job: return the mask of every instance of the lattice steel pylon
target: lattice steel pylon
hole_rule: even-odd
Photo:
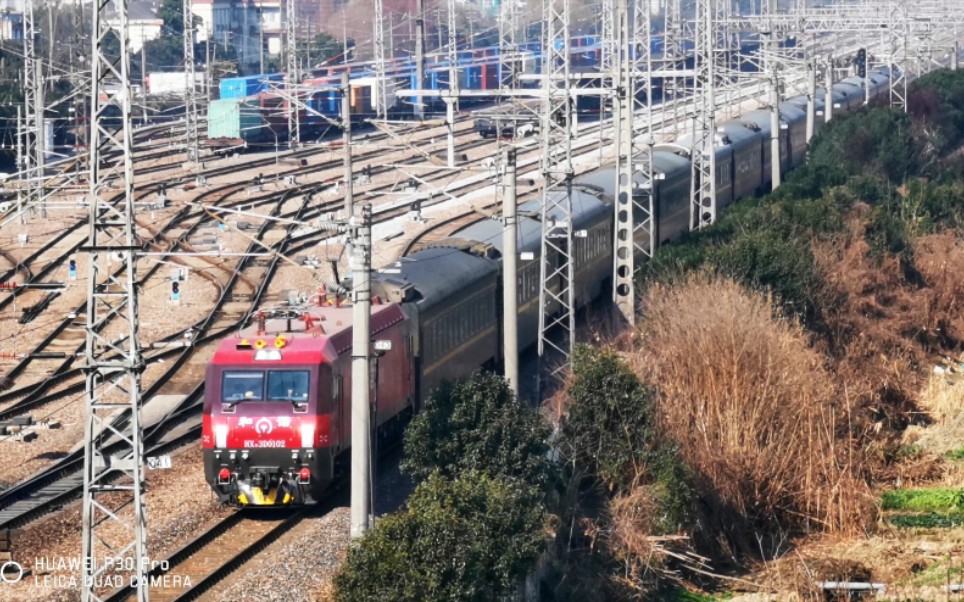
[[[46,217],[42,183],[44,160],[44,102],[41,60],[36,51],[37,33],[34,22],[34,4],[32,0],[25,0],[23,20],[24,84],[24,111],[25,125],[23,131],[24,141],[22,157],[24,161],[21,167],[26,173],[27,191],[26,197],[28,205],[39,208],[42,217]]]
[[[570,77],[569,0],[543,0],[544,19],[542,148],[542,169],[544,180],[541,217],[542,231],[540,266],[540,298],[538,351],[541,373],[550,360],[547,356],[551,349],[561,354],[563,360],[552,367],[551,375],[557,375],[567,366],[574,344],[575,316],[573,277],[572,181],[573,173],[571,143]]]
[[[519,57],[516,38],[518,25],[518,4],[513,1],[502,1],[500,7],[499,23],[500,49],[500,89],[513,89],[516,85],[515,74]]]
[[[712,224],[716,218],[716,171],[715,142],[716,127],[715,122],[715,34],[713,8],[714,0],[697,0],[694,24],[695,33],[694,38],[695,96],[694,100],[695,110],[691,156],[692,169],[690,213],[691,229],[698,230]]]
[[[192,0],[183,0],[183,19],[184,67],[186,80],[185,109],[185,122],[186,130],[185,137],[187,160],[196,163],[199,159],[199,133],[197,96],[196,92],[195,35]]]
[[[891,73],[890,102],[891,106],[905,111],[907,110],[907,83],[906,70],[908,65],[907,48],[909,35],[909,16],[907,11],[906,0],[897,0],[891,5],[890,16],[888,55],[889,68]],[[896,68],[897,74],[893,73]]]
[[[83,602],[99,600],[97,582],[127,558],[133,563],[133,570],[122,578],[137,578],[137,600],[148,600],[145,509],[143,504],[144,470],[140,419],[141,375],[143,364],[139,347],[135,263],[134,208],[130,79],[129,0],[115,0],[120,51],[110,52],[107,46],[112,33],[108,24],[108,2],[101,0],[94,4],[92,31],[91,125],[89,173],[89,236],[84,250],[88,253],[85,362],[86,390],[85,452],[82,512],[82,551],[84,559]],[[103,201],[109,182],[124,189],[123,199],[115,203]],[[108,150],[119,152],[120,158],[111,171],[101,170],[101,159]]]
[[[654,198],[654,175],[652,163],[652,153],[655,142],[652,130],[652,87],[651,26],[649,4],[644,0],[635,0],[631,36],[628,0],[618,0],[617,20],[618,46],[618,64],[617,91],[615,103],[617,154],[615,214],[614,301],[627,322],[633,323],[635,316],[635,293],[636,253],[645,259],[651,258],[655,247]],[[641,95],[645,100],[646,132],[638,137],[633,126]],[[637,172],[642,172],[643,180],[641,186],[635,177]]]
[[[286,91],[289,97],[288,101],[288,118],[289,148],[296,148],[300,140],[300,123],[299,114],[300,108],[299,103],[292,100],[299,98],[299,92],[300,80],[297,55],[297,14],[296,0],[285,0],[285,29]],[[384,90],[384,83],[381,89]]]
[[[603,74],[613,74],[613,77],[617,77],[619,54],[619,49],[626,44],[620,45],[620,33],[618,26],[622,4],[619,0],[601,0],[601,30],[599,71]]]
[[[457,10],[458,4],[457,0],[447,0],[447,9],[448,60],[449,64],[448,72],[449,78],[449,89],[452,93],[452,100],[447,103],[452,108],[457,101],[459,85],[458,78],[457,15]],[[450,127],[452,127],[451,122],[454,118],[454,114],[450,108],[447,112],[449,116]]]
[[[667,70],[677,70],[685,55],[683,51],[683,42],[686,37],[684,23],[680,9],[680,0],[665,0],[664,13],[664,35],[663,68]],[[680,121],[679,117],[680,103],[676,102],[682,95],[684,88],[684,80],[674,77],[665,77],[663,83],[663,101],[661,105],[661,110],[671,124],[672,130],[674,134],[678,133]],[[665,100],[671,97],[674,102],[669,103]]]
[[[375,97],[372,103],[376,105],[376,113],[378,117],[387,118],[388,114],[387,97],[385,40],[385,32],[383,0],[374,0],[374,56],[377,80],[375,87]]]

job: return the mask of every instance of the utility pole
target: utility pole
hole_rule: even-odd
[[[184,65],[186,80],[185,114],[186,136],[186,153],[188,162],[195,163],[200,160],[199,147],[199,131],[195,73],[196,69],[195,58],[195,33],[192,0],[183,0],[183,17]]]
[[[504,351],[504,376],[510,388],[517,397],[519,394],[519,355],[518,332],[518,296],[517,281],[518,273],[517,226],[517,166],[516,149],[509,148],[504,151],[503,160],[505,171],[505,178],[503,184],[503,309]]]
[[[424,88],[425,78],[425,25],[424,21],[425,11],[425,0],[417,0],[417,4],[415,51],[415,59],[416,89],[420,90]],[[423,103],[423,97],[420,95],[414,97],[414,113],[417,119],[423,120],[425,115],[425,107]]]
[[[299,92],[300,78],[298,73],[297,50],[297,16],[295,0],[285,0],[286,13],[285,17],[286,45],[286,91],[288,95],[288,115],[289,149],[296,149],[300,140],[299,103],[294,101],[299,98]]]
[[[706,227],[715,222],[716,217],[715,96],[715,35],[713,9],[713,0],[696,0],[695,33],[695,48],[694,55],[696,74],[695,81],[695,114],[691,157],[692,167],[690,213],[691,229],[696,230]],[[779,162],[779,154],[773,159]]]
[[[806,118],[806,140],[809,147],[815,131],[817,90],[817,79],[816,75],[817,67],[816,59],[809,59],[807,62],[808,88],[808,98]]]
[[[832,54],[828,54],[826,61],[825,74],[825,116],[824,114],[825,124],[830,122],[833,116],[834,108],[833,92],[832,87],[834,83],[834,63]]]
[[[205,83],[205,93],[206,103],[209,107],[212,99],[211,91],[212,81],[212,69],[211,36],[211,32],[207,32],[205,39],[205,64],[206,68]]]
[[[22,225],[26,223],[24,208],[23,195],[24,181],[29,175],[26,171],[26,167],[28,160],[24,152],[24,148],[25,134],[23,125],[22,108],[19,104],[17,107],[16,129],[17,133],[16,138],[17,142],[16,151],[18,181],[17,196],[17,203],[19,220]]]
[[[779,88],[778,77],[775,66],[773,66],[770,76],[770,131],[771,173],[771,189],[775,190],[781,185],[782,167],[780,159],[781,155],[780,150],[780,139],[781,135],[779,105]]]
[[[345,193],[345,215],[347,220],[354,214],[353,195],[353,161],[351,145],[351,111],[350,98],[351,90],[349,73],[343,72],[341,77],[342,99],[341,105],[343,137]]]
[[[259,0],[258,17],[259,45],[259,66],[260,74],[264,74],[265,70],[264,57],[264,27],[263,4],[263,0]]]
[[[146,125],[148,119],[147,96],[148,80],[147,53],[147,46],[144,42],[141,47],[141,66],[142,72],[141,85],[142,91],[141,95],[144,104],[142,106],[142,116],[143,124]]]
[[[450,169],[455,167],[455,137],[454,133],[455,127],[455,104],[459,95],[458,73],[457,69],[458,61],[456,30],[456,0],[448,0],[448,9],[447,13],[448,23],[448,56],[449,64],[448,71],[449,83],[448,87],[449,93],[444,99],[446,111],[447,145],[447,165]]]
[[[573,277],[572,183],[573,173],[571,146],[572,97],[570,93],[570,0],[543,0],[544,30],[543,67],[542,164],[544,183],[542,194],[538,357],[540,366],[540,394],[542,373],[548,370],[549,350],[558,352],[562,359],[551,372],[554,377],[567,367],[574,346],[575,316]]]
[[[780,148],[780,135],[781,137],[779,106],[779,79],[777,53],[776,28],[773,20],[776,10],[776,0],[765,0],[766,13],[770,21],[767,36],[767,49],[766,53],[769,79],[770,113],[771,189],[774,190],[780,186],[781,182],[782,171]]]
[[[114,1],[120,41],[119,49],[108,54],[108,42],[113,36],[108,21],[108,3],[94,4],[92,29],[91,124],[89,172],[89,235],[84,250],[88,255],[85,361],[83,367],[86,380],[85,456],[82,510],[82,551],[83,559],[82,602],[100,600],[96,584],[129,561],[134,568],[129,574],[139,602],[148,600],[148,560],[146,548],[146,519],[143,497],[145,483],[140,417],[142,359],[139,347],[136,278],[136,242],[134,228],[134,182],[130,84],[129,0]],[[109,181],[124,187],[123,197],[117,204],[102,200]],[[112,173],[101,172],[101,160],[107,150],[116,151],[120,158]]]
[[[370,345],[371,293],[370,281],[371,257],[371,205],[364,205],[357,208],[351,220],[350,229],[354,243],[350,260],[352,273],[353,339],[351,362],[352,370],[351,443],[350,534],[353,540],[362,537],[371,527],[371,464]]]

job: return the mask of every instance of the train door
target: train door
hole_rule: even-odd
[[[348,430],[344,426],[343,421],[350,417],[350,413],[345,406],[344,399],[344,383],[341,374],[337,371],[333,370],[330,384],[331,388],[331,414],[329,422],[330,436],[330,444],[334,448],[331,455],[335,455],[347,446],[346,442]]]

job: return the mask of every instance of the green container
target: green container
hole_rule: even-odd
[[[239,139],[249,141],[259,140],[265,137],[268,131],[258,106],[244,99],[221,99],[210,102],[208,116],[208,139]]]

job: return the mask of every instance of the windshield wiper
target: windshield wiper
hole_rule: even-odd
[[[261,400],[250,398],[242,398],[237,400],[229,401],[222,401],[222,405],[228,407],[228,409],[233,409],[237,405],[244,402],[257,401]]]

